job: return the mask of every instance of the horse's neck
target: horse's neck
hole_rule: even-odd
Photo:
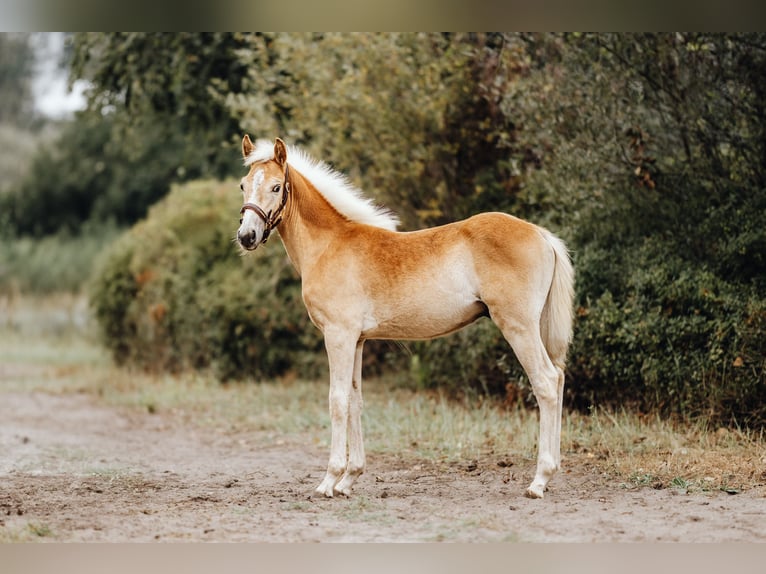
[[[343,216],[300,174],[292,170],[293,174],[291,183],[292,187],[291,196],[286,207],[286,213],[279,228],[279,233],[289,257],[300,275],[310,268],[326,248],[334,236],[351,223]]]

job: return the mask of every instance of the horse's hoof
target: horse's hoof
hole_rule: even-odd
[[[334,492],[336,495],[340,495],[348,498],[349,497],[351,496],[351,487],[340,488],[336,487],[335,489],[334,487]]]
[[[331,486],[328,487],[323,481],[315,490],[315,492],[328,498],[332,498],[334,494],[334,488]]]
[[[525,491],[525,497],[532,499],[544,499],[544,493],[542,488],[532,485]]]
[[[351,495],[353,485],[357,477],[346,474],[341,479],[334,488],[334,493],[342,495],[346,497],[350,497]]]

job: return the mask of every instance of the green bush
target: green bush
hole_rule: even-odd
[[[631,405],[641,410],[652,410],[684,417],[703,417],[715,422],[761,425],[766,421],[766,336],[764,330],[766,300],[759,289],[722,279],[702,263],[692,264],[672,251],[672,246],[648,240],[633,253],[626,252],[627,263],[618,298],[609,289],[581,298],[569,366],[571,385],[568,393],[573,403],[582,406],[593,404]],[[599,269],[584,262],[583,266],[593,274]]]
[[[116,242],[104,256],[92,281],[91,304],[107,345],[118,363],[137,365],[150,370],[180,370],[188,368],[211,368],[222,378],[253,376],[257,378],[275,377],[291,370],[302,376],[316,376],[326,365],[320,333],[309,321],[301,300],[299,280],[278,240],[243,258],[232,239],[236,230],[240,198],[235,181],[222,183],[206,181],[175,187],[168,196],[151,209],[149,215]]]

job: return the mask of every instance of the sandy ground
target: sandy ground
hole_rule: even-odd
[[[677,489],[629,489],[608,480],[584,457],[565,457],[565,470],[554,479],[544,501],[529,500],[521,496],[533,472],[532,463],[503,459],[481,460],[452,465],[388,456],[368,455],[368,470],[360,479],[351,498],[324,499],[312,494],[325,466],[327,453],[312,445],[311,436],[288,436],[276,441],[258,434],[236,435],[201,428],[172,413],[153,414],[105,406],[86,394],[0,393],[0,539],[22,538],[55,541],[259,541],[348,542],[403,541],[553,541],[557,542],[630,541],[703,542],[716,541],[766,541],[766,493],[762,487],[733,495],[721,491],[687,494]]]

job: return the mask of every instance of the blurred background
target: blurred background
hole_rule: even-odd
[[[278,241],[243,259],[232,241],[238,222],[241,136],[281,138],[346,173],[365,192],[398,214],[406,230],[447,223],[483,211],[505,211],[547,227],[568,242],[576,269],[576,323],[567,376],[566,404],[582,411],[597,405],[761,429],[766,419],[766,35],[687,33],[639,34],[404,33],[400,34],[194,33],[4,33],[0,35],[0,296],[8,308],[21,298],[72,295],[89,310],[102,343],[118,363],[159,371],[208,370],[220,379],[324,378],[327,366],[321,339],[302,307],[299,281]],[[391,377],[401,385],[492,397],[510,404],[532,405],[531,391],[507,344],[488,320],[434,342],[367,344],[366,373]]]

